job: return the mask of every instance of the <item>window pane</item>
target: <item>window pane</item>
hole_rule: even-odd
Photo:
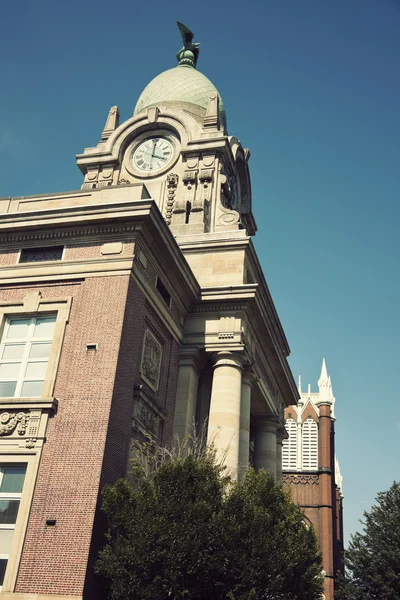
[[[52,339],[56,319],[55,315],[50,317],[41,317],[36,319],[36,323],[34,333],[34,338],[43,338]]]
[[[4,363],[0,364],[0,379],[17,379],[20,371],[21,363],[17,362],[19,363]]]
[[[32,380],[37,379],[44,380],[47,367],[47,362],[28,362],[25,373],[25,378]]]
[[[15,524],[19,508],[20,500],[0,500],[0,524]]]
[[[25,347],[25,344],[9,344],[4,346],[3,350],[2,359],[17,359],[21,358]]]
[[[41,381],[25,381],[23,384],[21,392],[21,396],[24,397],[40,397],[42,393],[42,390],[44,382],[43,380]]]
[[[31,346],[29,354],[29,358],[48,358],[50,354],[51,344],[52,343],[33,343]]]
[[[8,560],[3,558],[1,559],[0,560],[0,586],[2,586],[4,582],[4,578]]]
[[[63,252],[63,246],[57,246],[55,247],[29,248],[22,249],[19,262],[22,263],[44,261],[61,260]]]
[[[11,467],[3,467],[3,475],[0,487],[0,493],[21,493],[23,486],[26,470],[26,466],[21,466],[15,467],[9,466]]]
[[[16,381],[12,382],[0,382],[0,397],[13,397],[15,392],[16,386]]]
[[[7,339],[27,338],[28,334],[29,325],[31,321],[30,319],[11,319],[9,322],[9,328],[7,334]]]
[[[0,529],[0,555],[8,555],[10,551],[11,547],[11,544],[14,531],[14,528],[10,529]]]

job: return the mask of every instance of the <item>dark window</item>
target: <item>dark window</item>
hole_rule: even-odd
[[[19,507],[20,500],[0,500],[0,524],[15,524]]]
[[[63,252],[63,246],[53,246],[55,247],[32,248],[22,249],[20,257],[20,263],[47,261],[61,260]]]
[[[0,561],[0,586],[2,586],[4,581],[5,572],[7,565],[8,560],[3,558],[1,558]]]
[[[161,279],[157,277],[156,287],[158,291],[167,305],[170,307],[171,297],[171,296]]]

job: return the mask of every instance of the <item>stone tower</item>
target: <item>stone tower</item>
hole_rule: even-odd
[[[190,31],[179,23],[183,41],[176,66],[155,77],[140,96],[133,115],[121,124],[117,106],[111,107],[99,143],[76,157],[84,177],[81,190],[0,199],[0,495],[14,509],[0,532],[0,585],[8,600],[26,600],[32,594],[62,600],[101,598],[92,566],[103,541],[104,524],[99,510],[102,486],[126,475],[131,441],[150,436],[162,444],[170,444],[174,433],[181,438],[192,431],[193,423],[206,424],[208,436],[225,460],[232,478],[239,478],[251,459],[280,479],[285,407],[295,405],[299,396],[287,360],[289,347],[252,242],[257,227],[253,218],[248,163],[250,154],[235,137],[228,135],[224,106],[216,87],[197,70],[198,48]]]
[[[342,479],[335,451],[334,427],[335,419],[334,411],[335,401],[333,394],[331,380],[327,372],[325,359],[323,359],[321,374],[317,384],[320,391],[313,393],[309,384],[307,392],[302,392],[300,378],[298,389],[300,397],[298,404],[285,408],[285,425],[288,435],[283,444],[283,482],[291,488],[293,498],[303,509],[306,517],[314,526],[319,538],[323,559],[323,567],[325,574],[325,600],[334,600],[334,583],[336,575],[343,572],[343,544]]]

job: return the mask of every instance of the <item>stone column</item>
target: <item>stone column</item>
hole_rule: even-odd
[[[282,446],[283,440],[288,438],[288,433],[284,427],[279,427],[277,431],[277,450],[276,455],[277,459],[276,464],[276,480],[277,482],[281,481],[282,477]]]
[[[241,391],[240,423],[239,444],[239,478],[241,478],[248,467],[249,463],[250,429],[250,417],[251,395],[251,388],[255,379],[255,375],[250,370],[246,369],[242,374]]]
[[[193,427],[196,414],[196,410],[199,376],[199,351],[196,349],[182,347],[180,355],[176,400],[173,430],[174,437],[181,439],[193,432]]]
[[[208,426],[208,443],[213,443],[217,451],[217,458],[223,461],[228,470],[228,474],[234,479],[238,478],[239,456],[239,438],[241,411],[241,388],[243,357],[239,354],[225,351],[217,354],[214,366]]]
[[[254,465],[256,470],[264,469],[270,472],[276,481],[277,475],[277,431],[279,424],[277,417],[271,415],[270,417],[258,417],[256,424],[256,430],[254,450]]]

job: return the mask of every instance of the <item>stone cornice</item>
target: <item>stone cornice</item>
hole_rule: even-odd
[[[152,199],[141,197],[147,194],[146,188],[142,185],[114,188],[106,188],[83,193],[79,191],[62,195],[58,194],[56,198],[51,196],[29,197],[33,209],[37,200],[41,209],[19,211],[19,203],[15,204],[13,212],[0,212],[0,242],[9,247],[16,246],[18,242],[41,241],[53,242],[80,237],[92,240],[97,236],[117,234],[127,236],[140,231],[145,223],[148,232],[160,240],[172,262],[182,275],[192,296],[197,297],[199,293],[199,285],[156,204]],[[47,269],[58,269],[58,279],[62,279],[63,273],[67,274],[72,264],[64,268],[68,261],[51,265]],[[11,279],[17,275],[16,269],[23,265],[13,265],[11,274],[9,265],[3,273]],[[126,259],[120,258],[122,269],[131,268]],[[96,261],[93,268],[97,269],[101,261]],[[28,273],[30,269],[17,273]],[[106,264],[111,265],[109,257]],[[110,271],[107,265],[105,271]],[[77,204],[70,205],[69,201]]]
[[[197,253],[200,251],[202,254],[207,253],[211,253],[217,251],[225,251],[228,249],[246,250],[251,240],[246,234],[244,230],[241,230],[224,233],[220,231],[218,233],[210,234],[188,235],[179,235],[175,237],[181,249],[184,254]]]
[[[124,235],[130,237],[133,233],[139,229],[137,225],[119,225],[115,226],[102,226],[78,228],[74,229],[63,229],[43,231],[30,231],[16,234],[8,233],[0,236],[0,242],[10,248],[20,249],[21,243],[38,241],[47,246],[47,242],[53,245],[73,241],[82,237],[95,237],[112,236],[115,234]]]
[[[51,261],[36,263],[25,263],[0,266],[0,280],[2,284],[28,283],[36,281],[64,280],[82,278],[93,276],[106,276],[129,275],[132,267],[133,260],[133,256],[123,257],[108,257],[105,259],[80,259],[69,261]]]
[[[258,284],[239,284],[235,285],[201,287],[201,302],[225,301],[236,302],[242,300],[249,300],[255,298],[258,287]]]
[[[55,397],[29,397],[25,398],[21,397],[2,397],[0,400],[0,406],[2,410],[6,408],[14,409],[45,409],[54,410],[57,408],[58,402]]]

